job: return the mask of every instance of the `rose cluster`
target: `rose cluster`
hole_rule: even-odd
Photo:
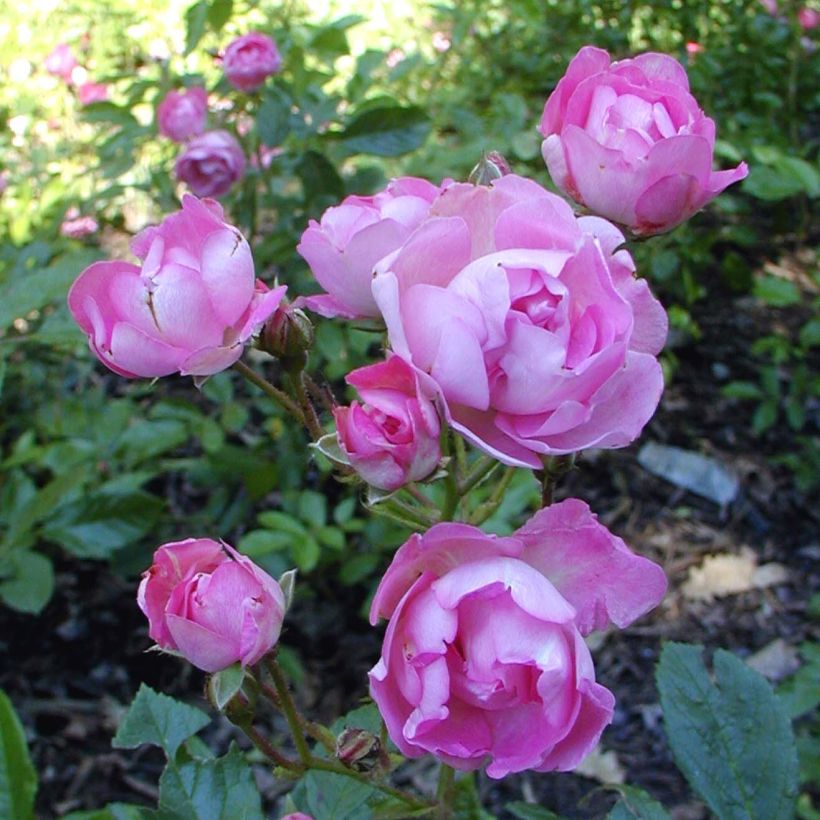
[[[590,448],[623,448],[638,437],[657,407],[664,384],[658,356],[667,336],[667,315],[637,271],[617,222],[637,235],[664,231],[683,221],[747,170],[712,171],[715,125],[696,105],[682,67],[666,55],[648,54],[613,64],[598,48],[580,51],[548,101],[541,124],[544,157],[556,184],[595,215],[577,215],[567,202],[532,180],[511,173],[501,157],[491,157],[464,183],[401,177],[373,196],[350,196],[307,226],[298,247],[323,291],[281,308],[285,287],[270,290],[255,278],[250,246],[212,200],[186,196],[181,211],[135,236],[131,248],[142,263],[98,262],[83,271],[69,293],[69,307],[99,359],[123,376],[210,375],[235,363],[253,336],[297,379],[314,334],[298,303],[328,317],[358,319],[385,331],[386,358],[346,375],[359,397],[346,406],[333,405],[335,445],[325,451],[378,490],[433,504],[414,483],[453,475],[465,453],[441,457],[450,433],[466,439],[493,461],[545,474],[551,458]],[[598,681],[585,637],[593,630],[625,627],[659,603],[667,584],[661,567],[633,553],[578,498],[545,507],[509,536],[492,536],[469,524],[444,521],[410,537],[395,555],[374,596],[370,620],[389,619],[380,660],[370,672],[370,687],[394,744],[409,758],[429,752],[456,769],[484,768],[494,778],[525,770],[567,770],[579,765],[613,717],[614,695]],[[275,580],[229,546],[206,539],[190,539],[159,547],[137,597],[158,647],[181,654],[211,673],[232,664],[255,665],[277,642],[285,611],[285,595]],[[204,131],[208,102],[203,88],[168,96],[158,112],[162,133],[187,143],[176,170],[198,193],[220,196],[244,167],[244,156],[227,131]],[[230,44],[223,59],[227,81],[244,92],[255,91],[281,62],[271,40],[253,33]],[[302,381],[303,418],[322,449],[322,425],[308,423],[309,392]],[[448,518],[459,499],[439,512],[427,522]]]
[[[208,98],[205,88],[196,86],[180,91],[172,90],[166,94],[157,107],[157,127],[161,134],[178,143],[184,143],[183,149],[176,161],[175,172],[178,179],[186,183],[193,193],[201,197],[223,197],[245,175],[246,159],[242,146],[236,136],[224,129],[206,130],[208,114]],[[258,90],[268,77],[280,70],[281,58],[273,39],[255,31],[234,39],[226,48],[222,58],[223,70],[228,83],[238,90],[247,93]]]

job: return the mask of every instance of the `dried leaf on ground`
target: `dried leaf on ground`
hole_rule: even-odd
[[[773,562],[758,566],[756,556],[753,550],[743,547],[739,554],[723,553],[706,556],[700,565],[690,568],[687,579],[682,588],[684,596],[690,600],[710,601],[717,597],[741,593],[754,589],[759,589],[785,582],[789,578],[785,566]]]

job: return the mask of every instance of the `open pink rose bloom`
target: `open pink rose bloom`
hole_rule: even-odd
[[[132,251],[142,262],[141,266],[119,261],[96,262],[83,271],[70,289],[67,303],[75,320],[88,335],[90,348],[107,367],[125,377],[156,377],[178,372],[184,375],[209,376],[230,366],[242,355],[243,346],[277,308],[286,289],[283,285],[271,291],[255,277],[250,247],[239,231],[224,221],[222,208],[215,202],[189,196],[184,197],[182,210],[165,218],[160,225],[146,228],[132,240]]]
[[[410,177],[393,179],[385,190],[371,196],[348,196],[340,204],[325,211],[319,223],[312,219],[302,236],[297,249],[308,263],[315,278],[328,293],[304,299],[309,308],[327,317],[341,316],[349,318],[378,317],[380,312],[371,292],[371,283],[375,264],[384,257],[397,250],[427,215],[431,204],[441,189],[426,180]]]
[[[539,128],[545,139],[541,149],[554,183],[571,197],[595,213],[629,227],[634,233],[647,235],[663,232],[686,220],[729,185],[744,178],[749,171],[745,163],[726,171],[712,171],[716,124],[700,109],[691,93],[685,69],[672,57],[658,53],[647,53],[611,64],[607,51],[586,45],[578,52],[546,104]]]
[[[187,183],[193,193],[202,197],[220,197],[228,193],[236,182],[243,177],[246,165],[244,154],[241,146],[233,135],[223,129],[202,133],[191,140],[177,159],[175,166],[175,172],[178,179]]]
[[[405,756],[418,757],[428,751],[455,768],[468,770],[486,766],[489,777],[498,778],[523,770],[562,771],[574,768],[594,746],[613,715],[614,696],[596,681],[591,656],[583,639],[591,630],[625,626],[654,607],[663,596],[667,582],[661,567],[633,553],[595,519],[583,501],[569,499],[540,511],[509,538],[487,535],[476,527],[453,523],[437,524],[423,535],[413,535],[399,550],[378,587],[371,609],[371,622],[389,618],[380,661],[370,672],[371,692],[387,725],[391,739]]]
[[[226,47],[223,57],[223,70],[230,84],[239,90],[249,92],[259,88],[267,77],[277,72],[281,65],[281,57],[274,41],[268,36],[258,32],[250,32],[235,39]]]
[[[347,376],[346,381],[356,388],[365,404],[354,402],[348,407],[339,407],[334,410],[339,444],[348,457],[351,465],[364,480],[375,487],[391,491],[408,482],[425,478],[435,469],[441,456],[439,443],[440,423],[432,401],[420,393],[417,375],[411,366],[395,355],[386,361],[357,369]]]
[[[161,545],[154,554],[154,564],[143,574],[138,593],[138,604],[149,620],[149,635],[160,648],[179,652],[194,665],[207,672],[219,671],[236,662],[245,666],[255,664],[278,640],[285,612],[284,595],[278,583],[249,559],[228,546],[209,539],[191,539]]]
[[[635,279],[632,257],[622,248],[623,236],[613,225],[597,217],[576,218],[567,203],[532,181],[509,174],[484,187],[457,183],[445,189],[432,205],[428,216],[396,252],[378,263],[371,289],[387,325],[391,350],[417,368],[424,390],[438,392],[448,423],[476,445],[506,464],[539,469],[542,456],[569,453],[589,447],[622,447],[634,440],[656,409],[663,387],[662,370],[656,358],[666,339],[667,317],[643,280]]]
[[[177,142],[181,142],[204,131],[207,117],[207,91],[202,87],[193,87],[186,90],[169,92],[160,103],[157,109],[157,119],[158,129],[160,133]]]

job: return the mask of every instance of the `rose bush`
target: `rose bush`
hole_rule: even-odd
[[[270,37],[257,32],[251,32],[235,39],[226,47],[223,57],[223,69],[228,82],[239,90],[246,92],[253,91],[262,85],[267,77],[277,72],[281,65],[281,58],[276,45]]]
[[[378,588],[371,610],[371,621],[390,618],[380,660],[370,673],[371,693],[400,752],[411,758],[430,752],[448,764],[463,771],[487,766],[487,775],[496,778],[527,769],[545,771],[573,769],[594,746],[613,714],[614,698],[606,688],[595,682],[593,663],[583,637],[594,629],[626,626],[656,605],[665,593],[666,579],[659,565],[632,553],[621,540],[604,528],[581,500],[570,499],[542,510],[510,537],[489,536],[474,526],[450,523],[436,525],[422,535],[413,535],[397,552]]]
[[[417,375],[411,367],[396,355],[386,361],[358,369],[347,375],[346,382],[356,388],[365,403],[361,405],[354,401],[349,407],[338,407],[334,409],[338,441],[356,472],[366,481],[375,487],[391,491],[408,482],[425,478],[434,470],[440,459],[439,420],[433,403],[420,392]]]
[[[204,133],[191,140],[176,161],[175,170],[177,178],[186,183],[197,196],[206,197],[219,197],[227,194],[235,183],[243,177],[245,170],[245,157],[241,146],[234,136],[223,129]]]
[[[621,447],[633,441],[653,414],[664,386],[661,368],[655,356],[666,341],[667,316],[643,280],[635,280],[633,260],[620,246],[624,236],[611,224],[594,216],[577,219],[564,201],[530,180],[508,174],[487,187],[460,184],[447,187],[432,205],[428,217],[396,253],[378,263],[372,291],[386,322],[392,350],[417,368],[425,390],[438,390],[448,422],[476,445],[508,465],[539,468],[544,455],[565,454],[589,447]]]
[[[285,612],[284,595],[278,583],[249,559],[226,544],[207,539],[191,539],[162,545],[155,551],[153,564],[144,574],[138,590],[138,604],[149,621],[149,635],[160,648],[178,652],[197,667],[207,672],[219,671],[236,662],[245,666],[255,664],[278,640]]]
[[[385,190],[371,196],[348,196],[339,205],[327,209],[319,222],[311,220],[296,249],[307,262],[314,276],[327,293],[305,299],[306,306],[327,317],[377,317],[380,313],[371,292],[371,283],[375,264],[400,246],[427,215],[432,202],[442,189],[420,178],[404,177],[391,180]]]
[[[631,228],[636,234],[653,234],[666,231],[687,219],[729,185],[744,178],[748,172],[745,162],[728,171],[712,171],[716,124],[705,115],[690,92],[686,71],[676,60],[665,54],[647,53],[611,64],[607,51],[587,45],[579,51],[547,101],[539,129],[545,139],[541,149],[554,183],[571,197],[594,212]]]
[[[169,92],[160,103],[157,109],[157,122],[159,132],[177,142],[181,142],[204,131],[207,117],[207,91],[202,87],[193,87],[186,90]]]
[[[113,371],[127,377],[155,377],[176,373],[206,376],[227,368],[242,355],[243,346],[276,309],[285,291],[285,286],[270,290],[255,278],[250,247],[238,230],[225,222],[219,203],[185,196],[182,210],[165,218],[160,225],[146,228],[133,239],[131,249],[142,262],[141,267],[121,261],[96,262],[83,271],[70,289],[67,302],[75,320],[89,337],[90,347],[102,362]]]

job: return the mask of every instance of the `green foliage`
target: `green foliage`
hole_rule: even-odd
[[[366,802],[375,795],[375,789],[369,785],[332,772],[312,770],[303,777],[292,794],[292,798],[298,809],[310,815],[316,820],[369,820],[373,815]]]
[[[669,820],[669,815],[662,805],[645,792],[637,788],[629,786],[612,787],[620,793],[620,799],[607,816],[607,820]]]
[[[794,739],[787,715],[765,679],[729,652],[718,650],[714,657],[714,683],[702,662],[702,647],[669,642],[664,646],[656,673],[667,736],[677,763],[693,787],[720,818],[792,818],[797,785],[797,760]]]
[[[177,701],[142,684],[129,709],[125,715],[112,742],[115,748],[135,748],[145,743],[158,746],[164,750],[169,759],[173,759],[182,743],[209,723],[209,717],[199,709]]]
[[[193,820],[263,820],[261,801],[251,770],[240,750],[233,743],[227,754],[220,758],[205,760],[186,760],[170,759],[160,780],[159,818],[173,820],[184,817]]]
[[[24,730],[7,695],[0,689],[0,816],[12,820],[28,820],[34,817],[33,809],[37,785],[37,775],[29,756]]]
[[[549,810],[537,805],[518,801],[509,804],[505,807],[509,813],[520,820],[561,820],[560,816]]]

